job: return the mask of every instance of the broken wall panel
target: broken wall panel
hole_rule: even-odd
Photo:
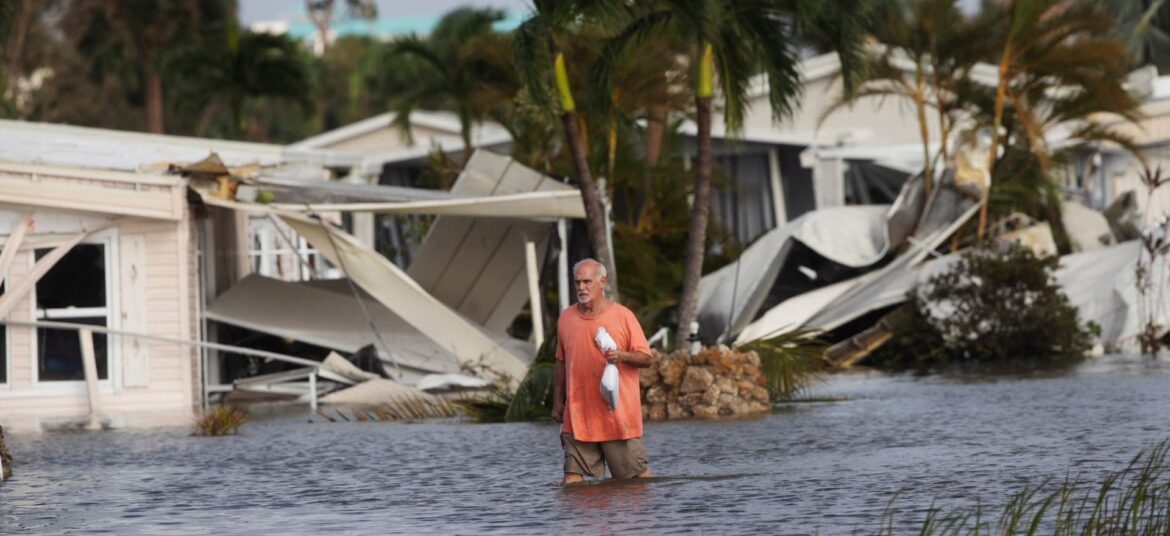
[[[473,218],[440,216],[433,224],[407,272],[421,286],[445,304],[471,320],[495,333],[502,333],[527,302],[527,291],[523,279],[525,271],[523,249],[525,239],[536,242],[539,256],[544,256],[550,230],[547,224],[533,221],[504,218]],[[569,191],[573,189],[503,156],[480,150],[473,155],[453,187],[451,192],[460,195],[495,196],[535,192]]]

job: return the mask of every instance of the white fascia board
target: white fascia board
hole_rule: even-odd
[[[304,139],[289,146],[293,149],[313,149],[322,148],[384,129],[391,128],[397,115],[393,112],[388,112]],[[460,138],[462,129],[458,118],[454,113],[438,111],[419,111],[411,113],[411,124],[443,132],[450,136]],[[507,132],[496,122],[478,122],[473,125],[473,130],[479,129],[477,133],[473,133],[473,138],[486,137],[497,137],[499,132]]]
[[[394,112],[387,112],[319,134],[310,137],[290,145],[288,149],[318,149],[373,132],[382,128],[388,128],[395,117]]]
[[[361,175],[377,175],[381,173],[382,167],[386,164],[409,161],[425,157],[436,147],[443,152],[450,152],[461,151],[463,147],[462,141],[459,136],[434,139],[431,145],[399,148],[364,155],[358,171]],[[474,145],[481,148],[509,143],[513,141],[511,136],[504,130],[502,133],[495,133],[489,136],[485,136],[477,140]]]
[[[745,129],[735,135],[729,135],[722,124],[713,122],[711,135],[712,139],[725,140],[732,140],[782,145],[808,146],[816,144],[816,133],[776,130]],[[684,120],[678,128],[678,133],[687,136],[693,137],[697,136],[697,126],[692,120]]]

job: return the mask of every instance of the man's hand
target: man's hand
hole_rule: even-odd
[[[622,352],[615,349],[606,352],[606,359],[608,363],[613,364],[617,364],[623,361]]]
[[[563,423],[563,416],[564,406],[561,401],[554,402],[551,414],[553,420],[558,423]]]

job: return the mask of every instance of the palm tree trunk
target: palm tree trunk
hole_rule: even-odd
[[[159,134],[165,133],[163,106],[163,100],[160,76],[154,63],[154,54],[148,53],[144,58],[142,67],[144,76],[145,92],[145,101],[147,128],[149,132]]]
[[[930,153],[930,142],[923,75],[923,67],[920,59],[916,66],[915,79],[915,89],[914,98],[919,126],[920,136],[922,142],[924,157],[924,174],[925,198],[929,199],[931,192],[934,177],[933,164]]]
[[[591,174],[585,152],[585,142],[582,138],[575,106],[564,63],[563,53],[557,52],[554,56],[554,80],[559,97],[562,111],[561,117],[568,147],[581,187],[581,193],[585,207],[587,231],[597,260],[605,265],[608,273],[607,280],[611,299],[618,299],[618,275],[612,259],[605,222],[605,214],[601,206],[596,185]]]
[[[987,170],[990,178],[993,172],[998,150],[999,138],[999,131],[1003,116],[1008,79],[1008,68],[1011,55],[1011,45],[1009,41],[1005,46],[998,69],[998,82],[994,107],[994,117],[992,128]],[[977,239],[982,240],[986,231],[990,184],[986,184],[983,190],[977,232]]]
[[[617,273],[612,263],[604,221],[605,215],[601,207],[595,182],[592,177],[578,128],[577,114],[573,111],[563,112],[561,117],[567,143],[581,188],[581,193],[585,207],[587,231],[598,261],[606,265],[611,297],[617,299]]]
[[[683,287],[680,302],[680,313],[676,339],[678,347],[686,347],[686,341],[690,333],[690,325],[697,319],[697,300],[703,260],[705,251],[705,241],[709,207],[709,198],[711,163],[711,97],[696,97],[696,118],[698,133],[698,163],[696,169],[695,189],[691,215],[691,225],[684,260]]]
[[[646,141],[644,161],[648,168],[656,165],[660,155],[664,139],[667,116],[667,107],[660,105],[649,106],[646,130]],[[653,174],[648,169],[643,174],[639,197],[639,215],[645,215],[651,195]]]

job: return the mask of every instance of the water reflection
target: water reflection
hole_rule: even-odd
[[[1077,474],[1090,478],[1122,467],[1138,450],[1170,436],[1170,372],[1166,363],[1123,356],[1088,362],[1069,374],[1042,378],[998,377],[959,381],[949,377],[860,373],[834,376],[815,394],[848,398],[842,402],[790,405],[764,419],[721,423],[677,422],[647,424],[645,441],[656,477],[644,480],[591,482],[569,487],[560,486],[561,451],[555,426],[531,424],[487,425],[457,424],[309,423],[302,419],[249,423],[242,437],[215,439],[189,437],[187,430],[118,431],[10,437],[17,464],[17,478],[0,486],[0,533],[113,532],[119,534],[323,533],[486,534],[609,533],[828,533],[873,532],[894,494],[896,519],[919,520],[928,507],[995,507],[1025,484]]]

